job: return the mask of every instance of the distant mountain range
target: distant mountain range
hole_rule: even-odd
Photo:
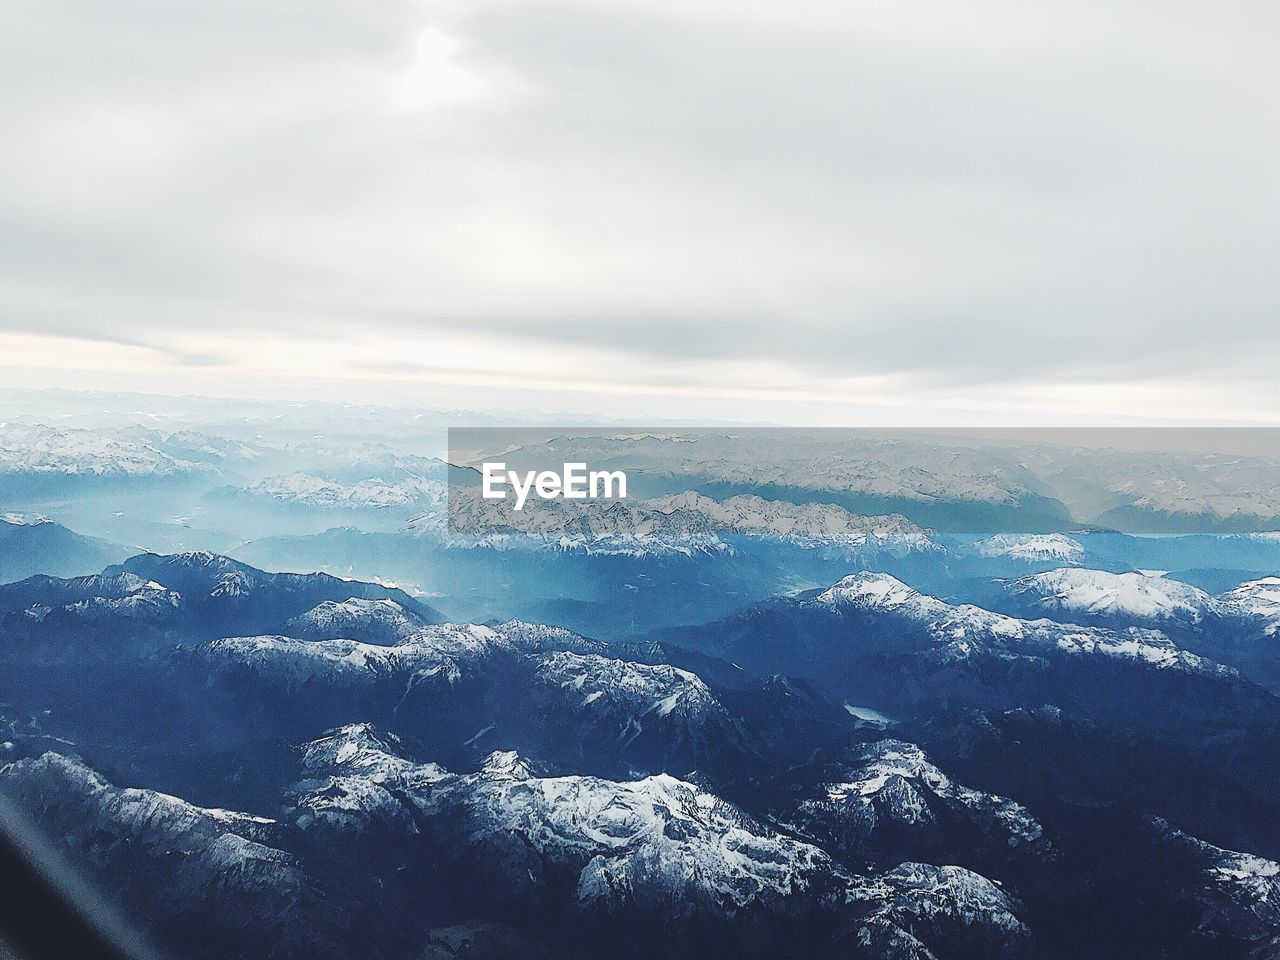
[[[791,544],[807,548],[839,548],[851,552],[899,554],[940,549],[925,530],[901,516],[861,516],[831,504],[795,503],[742,494],[720,502],[693,492],[652,499],[603,502],[530,501],[519,514],[476,496],[471,490],[455,488],[450,490],[447,516],[437,512],[414,519],[411,529],[453,547],[498,546],[506,548],[578,550],[593,554],[643,556],[731,552],[735,538],[750,538]]]
[[[745,493],[796,503],[833,503],[859,514],[900,514],[923,526],[947,533],[1060,532],[1082,525],[1138,533],[1220,533],[1280,530],[1280,435],[1259,454],[1125,451],[1123,432],[1113,432],[1090,448],[1055,440],[1053,430],[1013,438],[879,431],[764,430],[726,431],[703,430],[615,434],[604,431],[581,431],[531,438],[532,431],[512,431],[513,443],[499,431],[477,431],[475,436],[489,439],[510,469],[528,470],[575,460],[591,463],[595,468],[626,469],[635,495],[650,497],[693,490],[720,500]]]
[[[649,500],[693,491],[723,502],[743,494],[796,504],[833,504],[859,515],[901,515],[923,527],[945,533],[1056,533],[1087,526],[1136,533],[1236,533],[1280,530],[1280,443],[1255,454],[1124,451],[1122,433],[1085,448],[1031,433],[1019,439],[879,432],[780,430],[701,430],[583,435],[546,430],[513,445],[491,437],[509,467],[525,469],[580,461],[629,472],[632,497]],[[289,416],[216,422],[194,417],[89,426],[23,420],[0,423],[0,506],[44,510],[61,497],[162,489],[183,491],[180,516],[206,510],[222,524],[235,525],[235,515],[222,509],[229,501],[326,510],[439,510],[444,480],[465,481],[461,470],[450,474],[436,458],[444,451],[446,420],[439,416],[410,418],[398,434],[366,411],[330,411],[333,420],[309,419],[301,407]]]

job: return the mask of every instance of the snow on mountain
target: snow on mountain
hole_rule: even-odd
[[[64,429],[47,426],[0,422],[0,473],[86,475],[104,477],[173,477],[198,474],[209,469],[203,464],[176,458],[145,441],[129,438],[120,431],[101,429]]]
[[[824,891],[835,872],[829,858],[815,847],[768,834],[737,809],[697,787],[665,774],[622,783],[590,777],[530,778],[512,753],[497,753],[477,772],[445,784],[437,803],[464,806],[470,817],[472,839],[494,851],[505,850],[524,860],[526,848],[550,864],[572,864],[581,871],[577,891],[579,903],[679,915],[705,911],[727,913],[754,903],[775,903]]]
[[[1219,645],[1195,648],[1234,663],[1233,656],[1249,653],[1229,638],[1244,636],[1274,636],[1280,632],[1280,578],[1264,578],[1244,583],[1216,597],[1182,582],[1148,572],[1115,573],[1077,568],[1056,570],[1001,583],[1027,612],[1046,612],[1058,618],[1073,617],[1088,622],[1142,624],[1165,629],[1193,626],[1201,629],[1208,641],[1218,641]],[[1245,659],[1251,670],[1259,666]],[[1255,652],[1265,654],[1263,647]]]
[[[140,554],[125,561],[119,568],[126,572],[174,583],[186,588],[187,593],[212,595],[222,584],[226,584],[222,591],[224,595],[241,595],[249,593],[258,577],[267,580],[277,575],[268,574],[225,556],[206,550],[197,550],[171,554]]]
[[[409,510],[443,509],[448,491],[443,480],[412,476],[401,476],[391,480],[375,476],[350,482],[328,479],[308,473],[294,473],[255,481],[233,491],[236,496],[331,510]]]
[[[647,664],[558,650],[538,657],[528,695],[530,712],[543,718],[541,723],[561,748],[560,752],[593,757],[644,757],[659,768],[687,769],[702,760],[719,767],[752,751],[725,707],[698,676],[665,664]]]
[[[305,770],[313,772],[343,772],[373,780],[380,783],[408,776],[426,776],[426,783],[434,783],[447,772],[434,764],[416,764],[404,758],[402,741],[395,734],[376,731],[368,722],[347,725],[327,732],[325,736],[304,745],[302,752],[302,765]]]
[[[540,683],[561,691],[571,691],[580,698],[581,708],[601,713],[620,706],[629,715],[644,717],[652,713],[657,718],[696,715],[710,711],[728,720],[723,708],[703,681],[694,674],[663,664],[645,664],[562,651],[550,654],[541,660],[535,675]]]
[[[430,626],[393,646],[345,639],[305,640],[276,635],[229,637],[208,642],[193,649],[193,654],[204,661],[214,673],[236,672],[246,668],[275,682],[292,685],[318,681],[328,683],[369,687],[384,681],[402,689],[432,677],[454,684],[461,679],[469,664],[477,664],[492,653],[512,650],[506,638],[490,627],[478,625],[447,625]]]
[[[380,779],[396,774],[413,765],[396,752],[402,749],[400,738],[390,733],[380,733],[369,723],[347,724],[327,732],[323,737],[302,745],[303,767],[309,770],[343,767],[358,771],[363,775],[376,776]]]
[[[372,738],[366,729],[346,729],[307,747],[307,777],[293,789],[297,822],[303,828],[343,821],[357,830],[394,825],[406,830],[415,818],[463,819],[464,825],[442,838],[446,844],[466,843],[476,861],[518,888],[538,889],[540,876],[550,869],[570,867],[578,872],[577,899],[581,906],[599,905],[609,909],[629,908],[675,916],[704,912],[727,914],[748,905],[770,903],[781,908],[791,898],[833,894],[838,872],[828,857],[815,847],[769,833],[736,808],[695,786],[664,774],[626,783],[581,776],[545,778],[513,751],[493,752],[475,774],[449,774],[434,764],[409,764],[386,751],[392,744]]]
[[[80,622],[91,623],[114,617],[162,623],[183,603],[181,594],[153,580],[146,580],[131,573],[106,574],[64,579],[40,576],[0,586],[0,614],[19,611],[27,621],[42,622],[54,614]]]
[[[666,554],[714,554],[733,550],[724,538],[733,535],[775,540],[808,548],[833,547],[862,552],[882,551],[899,554],[942,550],[923,529],[900,516],[860,516],[833,504],[798,504],[743,494],[720,502],[691,491],[656,499],[612,502],[576,502],[529,500],[520,513],[514,513],[501,501],[483,500],[470,491],[456,487],[450,491],[448,522],[455,544],[498,545],[513,537],[526,538],[562,550],[583,550],[590,553],[633,555]],[[420,533],[446,537],[444,516],[432,515],[418,518],[413,526]]]
[[[286,628],[289,634],[299,638],[313,640],[346,638],[368,643],[392,645],[412,635],[427,625],[427,621],[395,601],[387,598],[372,600],[352,598],[342,601],[324,601],[303,614],[288,621]]]
[[[60,578],[44,575],[36,575],[26,580],[0,585],[0,611],[19,609],[18,605],[35,598],[45,605],[56,606],[94,597],[121,598],[145,588],[150,581],[130,572],[117,571],[71,578]]]
[[[33,527],[53,523],[48,517],[38,514],[29,515],[12,512],[8,512],[0,515],[0,523],[16,527]]]
[[[915,928],[941,946],[925,929],[958,922],[1001,932],[1013,942],[1026,936],[1026,930],[1013,914],[1014,902],[986,879],[961,868],[905,864],[886,874],[867,878],[851,878],[819,848],[770,831],[736,807],[698,786],[664,774],[624,783],[588,777],[530,778],[511,755],[495,754],[480,772],[445,786],[445,804],[463,803],[469,814],[471,837],[513,869],[530,869],[530,849],[539,862],[580,868],[576,894],[580,905],[615,912],[623,909],[661,917],[699,915],[726,916],[761,908],[780,913],[842,912],[842,907],[857,906],[849,925],[895,939]]]
[[[810,603],[835,607],[852,606],[867,610],[881,610],[907,613],[918,618],[950,616],[952,608],[945,602],[919,592],[891,575],[874,572],[858,572],[843,578],[831,587],[817,595]],[[1009,619],[990,614],[993,623]]]
[[[21,760],[0,769],[0,776],[11,794],[21,799],[36,795],[43,804],[56,797],[63,803],[77,806],[94,821],[109,823],[114,831],[142,841],[159,840],[171,844],[177,842],[191,850],[227,832],[237,832],[249,839],[265,837],[264,828],[273,824],[274,820],[226,810],[198,807],[178,798],[152,790],[114,787],[99,774],[76,759],[52,752],[47,752],[37,758]]]
[[[919,745],[896,740],[884,740],[866,746],[852,761],[830,772],[838,777],[821,785],[821,795],[804,799],[788,817],[798,831],[821,842],[828,837],[844,849],[855,849],[872,842],[886,829],[915,837],[918,843],[938,843],[942,840],[941,809],[968,822],[992,838],[997,850],[1032,845],[1046,849],[1041,826],[1024,807],[1010,800],[956,784],[928,760]]]
[[[252,443],[232,437],[188,429],[180,429],[172,432],[135,426],[125,431],[128,436],[150,444],[174,457],[196,462],[252,464],[262,458],[263,437],[257,436]]]
[[[92,597],[70,604],[63,608],[65,612],[87,625],[99,620],[123,618],[161,623],[180,607],[182,600],[181,595],[153,581],[147,581],[126,595],[118,598]]]
[[[494,835],[508,835],[527,820],[540,819],[543,836],[527,835],[526,840],[551,859],[589,857],[580,874],[577,890],[579,904],[617,910],[626,907],[645,913],[676,914],[711,913],[723,916],[757,904],[785,910],[788,900],[822,897],[837,874],[827,855],[815,847],[766,832],[739,811],[713,795],[665,774],[625,784],[582,778],[488,783],[472,805]]]
[[[401,660],[394,648],[344,639],[309,641],[280,636],[263,635],[216,639],[196,647],[194,653],[206,662],[213,675],[245,668],[257,673],[270,675],[283,684],[298,684],[310,681],[371,685],[400,665]],[[435,669],[447,669],[447,662],[442,658],[434,663]]]
[[[946,942],[944,929],[982,928],[985,937],[1001,944],[1025,938],[1026,930],[1013,914],[1015,903],[988,880],[961,868],[905,864],[886,874],[864,878],[850,876],[818,847],[774,832],[708,790],[665,773],[623,782],[587,776],[546,777],[514,751],[494,751],[474,774],[449,774],[437,765],[410,763],[393,754],[400,744],[360,726],[336,731],[305,748],[307,777],[293,788],[295,823],[306,831],[342,826],[354,843],[371,831],[389,831],[404,838],[426,838],[488,880],[487,889],[506,897],[546,896],[551,872],[576,874],[573,896],[581,910],[636,913],[656,918],[723,917],[764,909],[777,914],[847,916],[848,935],[856,941],[902,942],[913,928],[924,939]],[[432,827],[434,823],[452,823],[451,831]]]
[[[942,953],[988,957],[1023,956],[1030,931],[1017,917],[1018,902],[995,883],[981,875],[960,867],[906,862],[855,891],[852,899],[864,899],[876,906],[858,929],[858,944],[867,949],[867,955],[889,960],[933,960]]]
[[[586,637],[562,627],[531,623],[518,620],[510,620],[494,626],[494,630],[500,635],[515,649],[531,653],[556,650],[563,650],[572,652],[605,654],[610,648],[609,644]]]
[[[58,841],[73,860],[122,902],[142,926],[175,924],[184,929],[208,929],[210,955],[247,955],[248,945],[269,930],[273,939],[297,954],[336,959],[349,950],[343,905],[325,895],[294,856],[275,846],[276,821],[235,811],[199,807],[179,798],[148,789],[116,787],[80,761],[57,753],[50,752],[0,767],[0,784],[8,800],[37,820],[42,830]]]
[[[393,734],[379,734],[369,724],[352,724],[329,732],[323,737],[304,745],[302,765],[305,777],[291,788],[292,814],[295,823],[304,830],[331,829],[358,831],[373,827],[399,835],[408,835],[415,832],[411,811],[402,801],[406,791],[421,793],[449,775],[437,764],[416,764],[400,755],[401,743]]]
[[[1040,442],[987,442],[905,432],[899,435],[796,431],[689,432],[679,444],[666,437],[560,436],[512,447],[502,454],[509,467],[532,468],[579,460],[600,467],[623,466],[691,487],[709,483],[753,493],[765,488],[828,492],[841,500],[885,506],[940,528],[946,525],[967,533],[1029,528],[983,525],[994,517],[1050,519],[1058,523],[1094,523],[1148,531],[1198,528],[1208,531],[1274,530],[1280,514],[1280,457],[1082,447],[1055,443],[1047,433]]]
[[[1244,618],[1252,618],[1263,622],[1266,635],[1273,636],[1280,632],[1280,577],[1267,577],[1244,583],[1220,595],[1218,601],[1223,611],[1229,615]]]
[[[470,756],[497,743],[535,750],[537,755],[578,764],[578,768],[612,775],[638,769],[691,769],[706,764],[726,766],[754,754],[738,724],[699,676],[669,665],[636,662],[599,655],[604,646],[567,632],[516,622],[493,627],[477,625],[430,625],[392,646],[346,639],[306,640],[274,635],[221,638],[190,648],[200,673],[243,690],[248,685],[284,697],[321,687],[362,699],[370,716],[385,716],[388,710],[419,723],[419,731],[430,730],[437,741]],[[331,716],[320,702],[314,706],[320,722]]]
[[[1187,623],[1198,623],[1207,615],[1217,612],[1217,601],[1207,593],[1182,582],[1140,573],[1115,573],[1079,568],[1065,568],[1019,578],[1007,584],[1007,589],[1045,611],[1085,614],[1121,618],[1132,617],[1140,621],[1174,620]]]
[[[1139,660],[1158,667],[1213,674],[1229,674],[1233,671],[1184,650],[1158,631],[1131,627],[1124,631],[1062,624],[1047,619],[1025,620],[999,614],[968,604],[955,606],[917,591],[888,574],[861,572],[850,575],[810,600],[800,601],[801,606],[825,607],[840,612],[859,611],[900,616],[920,624],[955,657],[969,657],[976,644],[1014,654],[1053,651],[1071,654],[1098,655]]]
[[[503,455],[508,465],[535,466],[577,460],[603,466],[620,461],[643,465],[646,472],[677,477],[693,477],[749,487],[773,486],[836,491],[876,498],[892,498],[920,503],[960,500],[1007,504],[1028,493],[1031,475],[1013,448],[945,443],[903,436],[797,431],[723,433],[698,431],[685,436],[683,443],[667,437],[562,435],[509,450]]]
[[[182,630],[190,640],[236,632],[282,633],[285,623],[328,600],[338,604],[351,600],[394,602],[416,626],[409,613],[421,619],[434,618],[434,612],[397,589],[355,581],[346,581],[324,574],[272,574],[206,551],[172,555],[141,554],[104,570],[103,574],[65,579],[40,575],[0,586],[0,616],[12,627],[30,633],[37,625],[66,632],[91,623],[104,627],[114,624],[116,638],[154,636],[156,630]],[[147,630],[133,630],[145,623]]]
[[[470,666],[478,667],[486,658],[499,654],[518,654],[566,646],[590,649],[596,644],[565,630],[512,621],[495,627],[473,624],[428,625],[393,645],[345,639],[304,640],[280,635],[224,637],[195,647],[192,652],[217,672],[246,668],[289,684],[318,680],[333,683],[354,683],[365,686],[384,681],[408,687],[433,677],[455,684]]]
[[[323,573],[270,573],[224,556],[204,550],[171,555],[143,554],[130,558],[117,568],[108,568],[107,573],[121,570],[164,583],[179,591],[190,602],[199,606],[213,606],[225,617],[233,610],[242,611],[248,619],[279,617],[272,624],[273,629],[327,600],[339,603],[349,600],[391,600],[406,610],[422,616],[434,616],[434,612],[395,587],[336,577]]]
[[[1276,476],[1280,471],[1280,459],[1267,456],[1243,456],[1208,453],[1201,454],[1113,453],[1106,455],[1097,452],[1098,467],[1104,476],[1110,474],[1102,483],[1110,493],[1125,497],[1132,509],[1176,517],[1182,516],[1251,522],[1271,521],[1280,516],[1280,496],[1277,492]]]
[[[686,512],[665,513],[645,508],[642,501],[618,501],[610,502],[529,499],[518,514],[502,501],[483,499],[473,491],[454,486],[449,492],[448,515],[436,514],[419,517],[411,526],[420,535],[436,537],[455,547],[527,547],[626,556],[715,554],[729,550],[708,519]]]
[[[233,570],[219,574],[212,588],[209,592],[209,597],[240,597],[248,595],[254,588],[254,580],[248,572],[243,570]]]
[[[917,551],[934,552],[942,548],[929,538],[926,531],[900,516],[861,516],[834,504],[807,503],[798,504],[783,500],[768,500],[755,495],[738,495],[720,502],[688,490],[681,494],[646,501],[645,505],[653,510],[666,514],[688,511],[713,523],[717,531],[780,540],[813,546],[830,545],[854,548],[883,548],[903,552]]]
[[[1258,951],[1250,956],[1273,956],[1276,948],[1280,947],[1280,863],[1255,855],[1223,849],[1169,827],[1164,821],[1156,821],[1157,827],[1167,831],[1168,842],[1192,855],[1200,865],[1200,882],[1193,887],[1195,901],[1203,911],[1199,927],[1211,937],[1229,936],[1260,945]]]
[[[1081,543],[1063,534],[1000,534],[974,543],[972,547],[977,554],[984,557],[1005,557],[1030,562],[1057,562],[1072,565],[1080,563],[1085,555],[1085,548]]]

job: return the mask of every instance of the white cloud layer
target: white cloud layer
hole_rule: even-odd
[[[419,390],[464,405],[497,388],[536,406],[612,405],[612,411],[749,409],[753,417],[838,423],[868,407],[1014,417],[1280,420],[1275,327],[1280,305],[1271,250],[1280,220],[1280,64],[1272,50],[1280,9],[1265,3],[948,3],[400,2],[241,0],[219,3],[16,1],[0,10],[0,376],[19,383],[315,393],[319,388],[362,398]]]

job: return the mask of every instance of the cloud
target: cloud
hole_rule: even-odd
[[[17,2],[0,13],[0,328],[27,345],[62,336],[150,348],[140,378],[167,364],[266,377],[300,375],[270,352],[297,341],[312,373],[358,385],[381,370],[447,369],[544,384],[732,394],[786,392],[910,404],[1004,392],[1007,398],[1117,398],[1151,409],[1180,381],[1214,414],[1280,417],[1271,327],[1279,308],[1269,249],[1280,219],[1280,134],[1270,122],[1280,71],[1268,43],[1280,14],[1268,4],[902,3],[437,2],[236,2],[195,6],[127,0],[114,4]],[[57,371],[56,350],[11,361]]]

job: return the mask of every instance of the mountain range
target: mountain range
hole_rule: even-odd
[[[1280,701],[1248,673],[1188,648],[1150,623],[1073,624],[1060,603],[1025,617],[932,597],[887,574],[858,571],[822,588],[752,604],[717,621],[606,640],[524,620],[446,624],[433,608],[395,588],[315,574],[271,574],[215,554],[139,555],[86,578],[34,577],[0,587],[3,790],[78,867],[110,889],[151,938],[176,956],[379,957],[665,955],[850,956],[902,958],[1265,957],[1280,946],[1280,767],[1269,748],[1280,731]],[[1192,587],[1169,587],[1179,617]],[[992,587],[1023,603],[1027,588]],[[1249,642],[1274,642],[1263,628]]]

